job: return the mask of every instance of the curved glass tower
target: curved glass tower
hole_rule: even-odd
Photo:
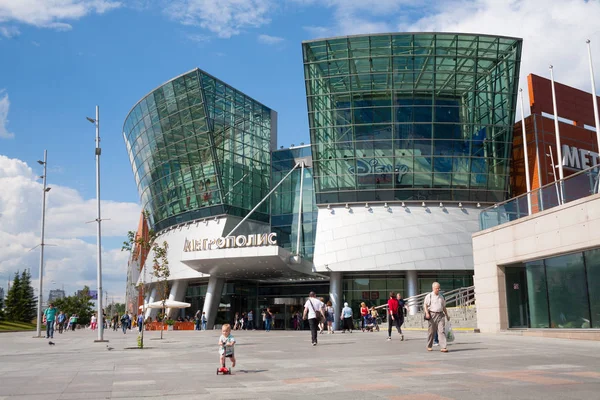
[[[137,103],[129,113],[124,123],[123,134],[144,210],[149,211],[152,224],[157,231],[176,224],[200,218],[224,214],[239,216],[244,216],[268,193],[270,184],[270,150],[276,137],[276,113],[265,106],[199,69],[195,69],[158,87]],[[268,203],[264,203],[250,218],[266,222],[270,221]]]
[[[516,38],[481,35],[442,33],[399,33],[351,36],[302,42],[317,203],[342,203],[367,201],[420,200],[443,200],[497,202],[507,198],[509,190],[509,169],[522,41]]]

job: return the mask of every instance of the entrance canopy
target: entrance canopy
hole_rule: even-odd
[[[269,246],[267,247],[221,249],[184,253],[183,263],[200,272],[222,278],[266,281],[291,279],[298,280],[308,280],[325,278],[313,271],[313,263],[307,260],[295,257],[292,253],[278,246]]]

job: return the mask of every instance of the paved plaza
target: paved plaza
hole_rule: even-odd
[[[319,346],[311,347],[309,331],[247,331],[235,332],[238,364],[231,376],[216,376],[218,331],[197,332],[191,331],[164,332],[164,340],[157,340],[159,332],[146,332],[146,350],[128,349],[136,346],[136,332],[105,332],[109,343],[94,343],[95,334],[87,329],[55,336],[53,347],[44,339],[33,339],[31,333],[0,333],[0,400],[27,399],[107,399],[126,398],[163,399],[304,399],[308,398],[341,399],[410,399],[423,400],[474,399],[595,399],[600,391],[600,346],[599,342],[467,333],[458,333],[447,354],[425,351],[425,331],[407,331],[402,343],[396,333],[392,341],[386,341],[387,332],[319,335]]]

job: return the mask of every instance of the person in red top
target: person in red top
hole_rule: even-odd
[[[366,319],[368,314],[369,314],[369,310],[365,303],[363,302],[362,301],[360,310],[362,323],[362,329],[363,333],[365,331],[365,327],[367,323]]]
[[[395,325],[397,329],[399,334],[402,334],[400,329],[398,313],[399,309],[399,304],[397,300],[394,292],[390,292],[388,302],[388,341],[391,340],[392,325]]]

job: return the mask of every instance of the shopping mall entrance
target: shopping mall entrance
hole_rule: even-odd
[[[238,319],[252,310],[254,317],[254,329],[265,330],[263,315],[265,310],[269,307],[274,315],[271,329],[284,330],[291,330],[296,329],[295,315],[299,313],[301,318],[303,311],[303,306],[310,292],[315,291],[318,297],[323,297],[326,302],[329,298],[329,282],[321,279],[316,281],[276,283],[244,281],[236,280],[226,281],[223,287],[215,324],[220,325],[227,323],[235,325],[235,317],[237,312]],[[192,307],[186,309],[186,315],[193,317],[197,309],[202,309],[207,286],[207,281],[201,282],[190,282],[187,291],[185,301],[191,303]]]

